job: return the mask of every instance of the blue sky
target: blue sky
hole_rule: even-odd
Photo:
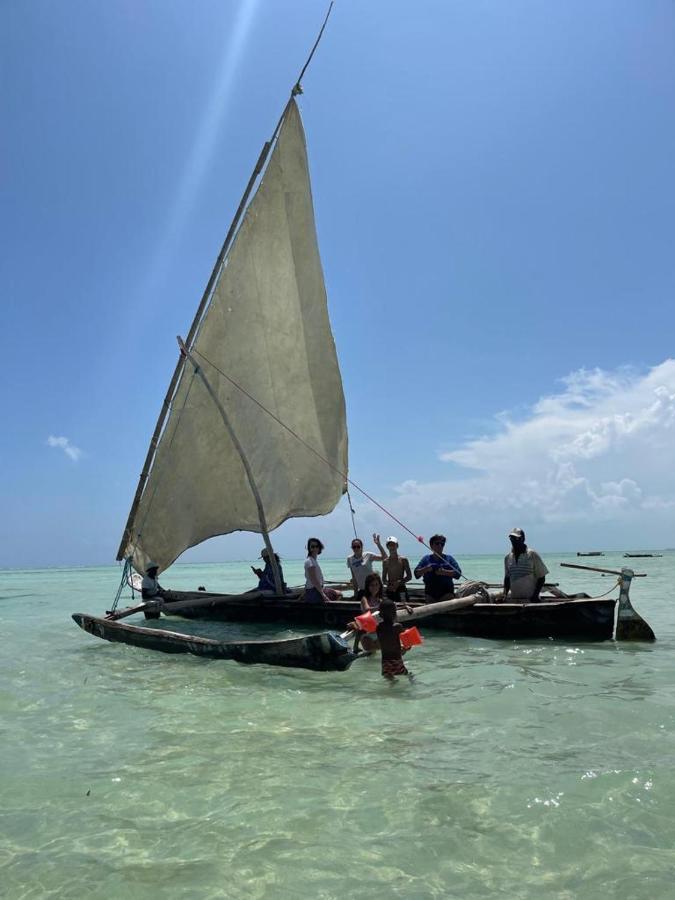
[[[674,290],[675,8],[668,0],[575,2],[362,2],[338,0],[319,50],[305,79],[301,107],[308,139],[318,231],[348,410],[351,475],[420,534],[443,530],[457,553],[499,551],[509,528],[519,523],[541,549],[674,546],[675,328]],[[6,375],[2,383],[2,566],[93,564],[113,561],[148,443],[176,357],[175,334],[185,334],[250,170],[280,112],[327,8],[313,0],[88,3],[35,1],[0,5],[0,110],[3,122],[0,283],[2,287]],[[326,520],[287,523],[275,539],[284,556],[299,556],[308,532],[324,536],[329,556],[343,555],[351,528],[344,506]],[[237,559],[258,551],[259,537],[233,534],[186,554],[186,559]],[[358,501],[359,530],[401,531]]]

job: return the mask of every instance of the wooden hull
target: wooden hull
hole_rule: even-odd
[[[580,640],[605,640],[613,637],[616,600],[609,598],[584,598],[536,603],[478,603],[466,608],[436,614],[424,619],[424,627],[477,637],[503,639],[544,638],[574,638]],[[356,602],[345,600],[322,604],[310,604],[291,596],[278,597],[257,594],[233,595],[207,595],[196,593],[185,593],[180,601],[165,604],[165,612],[187,618],[210,619],[238,622],[275,622],[301,627],[343,628],[362,611]]]
[[[123,643],[146,649],[169,653],[187,653],[212,659],[234,660],[243,664],[259,664],[308,669],[316,671],[345,671],[356,657],[345,641],[335,634],[325,633],[284,640],[271,640],[227,642],[155,628],[134,626],[108,619],[77,613],[71,617],[82,629],[94,636],[113,642]]]

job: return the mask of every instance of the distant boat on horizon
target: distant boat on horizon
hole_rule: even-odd
[[[600,557],[605,555],[603,551],[592,551],[582,552],[578,551],[576,555],[579,557]]]
[[[663,554],[651,553],[634,553],[624,552],[624,558],[660,558]]]

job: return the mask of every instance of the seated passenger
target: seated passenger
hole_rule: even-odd
[[[267,548],[263,548],[260,555],[265,564],[264,570],[251,565],[252,570],[259,580],[258,586],[257,590],[276,593],[276,589],[274,576],[274,572]],[[279,556],[275,552],[274,556],[282,585],[282,589],[284,593],[288,593],[288,589],[285,583]]]
[[[432,552],[423,557],[414,569],[415,578],[423,577],[425,588],[425,593],[429,602],[434,602],[451,599],[455,596],[454,585],[454,579],[461,577],[461,568],[455,559],[450,555],[442,553],[446,540],[445,536],[437,534],[430,537],[429,544]]]
[[[159,566],[153,561],[149,561],[146,567],[146,573],[142,579],[141,594],[143,600],[155,600],[164,598],[169,592],[165,591],[159,584],[157,577]]]
[[[310,538],[307,543],[307,557],[304,564],[306,582],[304,599],[309,602],[322,603],[341,599],[341,593],[333,589],[324,587],[324,577],[317,558],[325,547],[318,538]]]
[[[529,549],[525,541],[525,532],[519,528],[514,528],[509,535],[512,548],[511,552],[507,554],[504,561],[505,569],[503,601],[507,601],[510,592],[510,600],[521,601],[538,602],[540,598],[540,593],[545,583],[545,578],[548,570],[541,557],[536,551]]]

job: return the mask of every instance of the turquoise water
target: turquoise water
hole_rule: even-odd
[[[161,654],[96,640],[69,620],[75,610],[99,613],[109,607],[120,575],[116,568],[0,571],[0,717],[2,732],[0,779],[0,895],[11,898],[330,898],[361,897],[650,898],[675,896],[675,628],[672,613],[675,552],[661,558],[631,561],[650,576],[634,582],[631,598],[658,635],[654,645],[493,642],[429,632],[407,658],[417,683],[384,684],[376,658],[359,660],[344,674],[285,670]],[[235,590],[252,586],[247,564],[174,566],[161,580],[166,587]],[[610,578],[562,570],[557,562],[576,558],[546,555],[552,578],[564,587],[599,594],[610,588]],[[469,576],[499,580],[500,557],[462,558]],[[257,630],[210,623],[209,632],[232,636]],[[288,582],[299,583],[302,562],[284,562]],[[612,568],[624,562],[618,554],[585,562]],[[344,578],[344,561],[324,564],[325,575]]]

